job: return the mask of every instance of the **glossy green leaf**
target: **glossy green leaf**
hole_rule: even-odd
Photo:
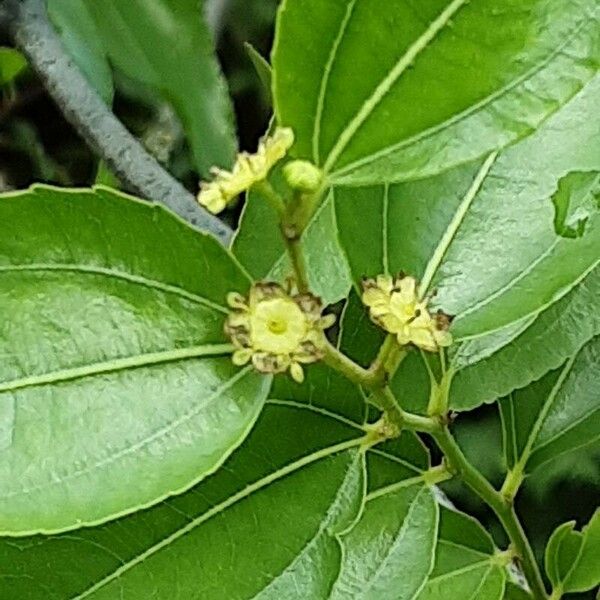
[[[491,155],[481,163],[462,166],[435,178],[401,184],[363,188],[334,188],[334,194],[340,240],[349,260],[354,278],[385,272],[405,271],[422,280],[421,293],[437,290],[432,306],[456,316],[452,329],[457,341],[469,339],[522,323],[523,319],[534,316],[564,296],[598,264],[600,253],[600,213],[589,217],[584,235],[577,240],[563,238],[555,233],[552,198],[565,171],[594,169],[600,167],[600,117],[596,108],[600,94],[599,77],[534,134],[498,156]]]
[[[600,334],[600,313],[597,309],[597,299],[600,295],[600,267],[596,267],[589,275],[563,298],[536,317],[526,319],[498,332],[462,343],[453,358],[454,367],[457,371],[452,384],[451,403],[455,410],[468,410],[481,404],[506,396],[516,389],[525,387],[551,370],[556,369],[593,337]]]
[[[0,86],[3,86],[12,82],[27,66],[27,61],[23,55],[16,49],[5,47],[0,47]]]
[[[434,568],[422,592],[417,596],[417,600],[440,600],[466,598],[470,600],[502,600],[506,579],[506,571],[496,554],[494,543],[489,535],[478,522],[464,514],[448,508],[441,507],[439,534]]]
[[[580,532],[574,530],[575,522],[573,521],[560,525],[553,533],[546,548],[545,559],[546,572],[555,589],[559,589],[564,593],[586,592],[600,585],[600,510],[596,510],[589,523]]]
[[[523,390],[518,390],[500,402],[505,444],[505,453],[508,465],[511,469],[518,465],[528,473],[561,454],[594,442],[600,437],[599,407],[597,400],[597,369],[600,359],[600,337],[596,337],[586,345],[559,370],[552,372]]]
[[[466,0],[429,0],[393,2],[377,8],[368,0],[286,0],[280,9],[273,57],[275,106],[278,123],[293,127],[297,135],[296,154],[326,167],[333,182],[360,185],[425,177],[479,157],[530,133],[596,74],[598,61],[598,3],[594,0],[485,0],[473,3]]]
[[[597,587],[600,583],[600,510],[596,510],[589,523],[582,529],[581,536],[581,545],[575,563],[566,578],[564,585],[565,590],[569,592],[583,592]]]
[[[112,72],[106,54],[105,46],[90,11],[83,0],[48,0],[47,4],[49,17],[60,36],[67,50],[88,80],[94,87],[107,104],[112,104],[114,90]]]
[[[312,404],[269,401],[252,433],[219,471],[187,493],[152,508],[95,528],[49,537],[0,540],[0,600],[8,600],[7,593],[31,600],[74,598],[138,600],[151,597],[160,600],[186,599],[197,596],[207,600],[264,598],[327,599],[340,575],[342,552],[339,536],[353,525],[360,512],[366,492],[364,452],[359,449],[364,431],[350,420],[320,409],[318,396]],[[413,560],[433,551],[436,507],[431,494],[413,479],[398,483],[396,493],[388,496],[392,509],[384,516],[393,527],[397,545],[389,555],[397,560],[390,564],[390,577],[421,565]],[[363,541],[373,556],[378,541],[368,537]],[[10,580],[10,592],[1,582]],[[402,548],[411,550],[403,560]],[[361,565],[356,565],[357,573],[362,575]]]
[[[216,474],[191,491],[151,509],[99,527],[53,537],[0,541],[0,573],[14,581],[10,593],[29,600],[79,598],[137,600],[150,597],[167,600],[201,597],[205,599],[254,598],[260,593],[267,598],[323,598],[337,575],[340,549],[335,537],[336,529],[346,527],[360,508],[364,491],[364,473],[355,430],[326,417],[303,409],[272,406],[265,410],[258,424],[244,444]],[[288,594],[279,595],[282,585]]]
[[[223,332],[224,300],[228,290],[246,291],[250,281],[215,239],[199,233],[163,209],[123,196],[106,188],[72,191],[37,185],[29,191],[6,194],[0,198],[0,216],[6,230],[0,241],[0,299],[3,327],[0,345],[0,532],[16,535],[39,531],[55,531],[103,521],[157,501],[191,486],[218,467],[247,434],[261,410],[270,379],[232,366]]]
[[[552,198],[555,209],[555,216],[554,223],[557,234],[569,238],[578,238],[584,235],[586,226],[590,217],[597,212],[600,207],[600,172],[572,172],[561,179],[557,191]]]
[[[249,43],[245,43],[244,47],[249,58],[254,68],[262,86],[269,103],[269,107],[272,102],[271,94],[272,84],[272,70],[271,66],[268,62],[259,52],[256,48]]]
[[[409,600],[415,597],[424,585],[433,566],[438,524],[438,506],[430,488],[421,484],[398,486],[373,493],[367,497],[367,502],[360,520],[341,540],[343,549],[341,570],[330,595],[331,600],[361,599],[366,600],[373,598],[384,600]]]
[[[207,175],[211,166],[229,167],[236,150],[232,119],[232,110],[225,83],[215,59],[212,38],[203,20],[200,3],[196,0],[103,0],[76,0],[85,4],[93,17],[101,37],[105,50],[112,65],[132,80],[145,84],[173,106],[184,127],[194,158],[195,165],[199,173]]]
[[[276,212],[258,192],[250,192],[244,209],[240,227],[233,244],[233,252],[255,279],[284,280],[293,273],[282,238]],[[345,298],[350,286],[350,273],[337,238],[337,228],[332,199],[329,195],[323,202],[311,220],[303,237],[303,244],[309,276],[312,291],[323,299],[326,304],[333,303]]]
[[[545,555],[544,559],[546,573],[550,582],[554,588],[560,584],[565,574],[561,572],[561,565],[559,561],[559,553],[562,544],[573,530],[575,526],[575,521],[570,521],[561,525],[556,528],[549,539],[545,549]]]

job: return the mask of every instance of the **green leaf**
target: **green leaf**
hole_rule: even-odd
[[[211,166],[229,167],[236,151],[231,103],[228,97],[225,83],[215,59],[212,38],[202,18],[201,8],[198,0],[106,0],[100,3],[95,0],[77,0],[83,2],[93,16],[109,59],[113,66],[128,77],[149,87],[172,105],[183,124],[194,158],[196,168],[200,174],[207,175]]]
[[[114,90],[112,72],[106,54],[104,45],[91,13],[83,0],[48,0],[47,4],[49,17],[57,30],[67,50],[86,77],[107,104],[112,104]]]
[[[355,289],[351,289],[340,319],[340,334],[341,340],[340,345],[345,355],[365,368],[369,367],[376,356],[385,338],[385,332],[372,322],[359,295]]]
[[[559,561],[559,554],[561,545],[565,539],[573,530],[575,526],[575,521],[569,521],[557,527],[552,534],[546,546],[544,559],[546,573],[554,589],[560,584],[564,576],[561,572]]]
[[[16,49],[5,47],[0,47],[0,86],[3,86],[12,82],[27,67],[27,61],[23,55]]]
[[[9,577],[13,597],[35,600],[74,598],[138,600],[151,597],[160,600],[197,597],[218,600],[225,598],[326,599],[339,576],[343,558],[339,536],[353,525],[362,508],[366,492],[364,451],[360,446],[364,432],[357,425],[319,409],[320,400],[316,396],[312,405],[268,402],[254,430],[219,471],[188,492],[152,508],[99,527],[51,537],[0,540],[0,578]],[[410,568],[424,569],[416,559],[422,555],[430,560],[434,548],[436,507],[429,492],[414,480],[398,484],[397,493],[385,495],[391,509],[381,514],[398,544],[391,553],[390,576],[396,577]],[[369,538],[363,540],[371,558],[382,541]],[[344,562],[344,574],[350,576],[349,565]],[[364,574],[359,563],[356,574]],[[402,558],[403,548],[410,552]]]
[[[587,344],[560,369],[551,373],[523,390],[519,390],[500,401],[505,444],[505,454],[509,468],[517,468],[528,473],[557,456],[593,442],[600,437],[600,429],[598,417],[597,388],[598,379],[596,369],[600,359],[600,337],[596,337]]]
[[[361,185],[418,178],[432,175],[500,148],[528,134],[572,96],[596,74],[598,58],[598,6],[595,0],[524,0],[517,2],[486,0],[481,2],[429,0],[387,3],[384,9],[374,10],[370,2],[358,0],[286,0],[280,8],[273,56],[275,111],[279,124],[293,127],[297,135],[295,154],[325,167],[334,183]]]
[[[569,238],[579,238],[583,236],[588,221],[591,215],[597,212],[600,207],[600,172],[572,172],[561,179],[557,191],[552,198],[555,209],[555,218],[554,223],[557,234]]]
[[[271,92],[272,86],[272,70],[271,66],[267,61],[252,44],[245,42],[244,47],[247,54],[250,59],[263,88],[265,95],[268,100],[270,106],[272,102]]]
[[[551,370],[558,368],[584,344],[600,333],[600,313],[595,306],[600,293],[600,267],[596,267],[573,289],[566,296],[536,317],[528,318],[505,329],[461,344],[453,358],[453,364],[457,372],[452,383],[451,394],[451,405],[456,410],[468,410],[486,402],[492,402],[498,398],[506,396],[516,389],[525,387]]]
[[[363,515],[356,525],[341,540],[343,550],[341,570],[329,598],[335,600],[381,598],[379,599],[409,600],[415,597],[424,584],[433,566],[438,522],[438,506],[429,487],[419,484],[375,492],[368,496]]]
[[[465,598],[472,600],[499,600],[503,598],[506,579],[506,571],[496,552],[492,539],[479,523],[469,516],[442,506],[440,517],[440,527],[434,568],[422,592],[417,596],[417,600],[439,600]]]
[[[562,524],[554,531],[547,545],[545,553],[545,565],[547,574],[554,588],[560,590],[564,593],[584,592],[597,587],[600,582],[600,510],[597,510],[587,525],[579,532],[574,530],[575,522],[573,521]]]
[[[432,306],[456,316],[452,329],[457,341],[474,338],[520,324],[528,317],[534,316],[564,296],[598,264],[600,253],[600,213],[589,217],[584,235],[577,240],[563,238],[555,233],[552,197],[564,172],[576,170],[590,170],[600,167],[600,117],[596,108],[600,92],[600,78],[596,78],[585,90],[554,116],[535,134],[497,156],[493,154],[481,163],[464,165],[437,177],[409,183],[363,188],[333,188],[341,244],[347,255],[355,280],[380,273],[404,271],[421,279],[421,293],[437,290]]]
[[[589,523],[582,529],[582,541],[576,561],[566,579],[564,586],[566,591],[571,592],[583,592],[597,587],[600,583],[600,510],[596,510]]]
[[[511,582],[507,582],[506,586],[505,593],[503,600],[531,600],[531,595],[522,588],[515,584]]]
[[[250,281],[216,240],[197,232],[160,207],[139,202],[105,188],[71,191],[39,185],[28,191],[5,194],[0,198],[0,218],[6,230],[0,241],[0,309],[3,316],[3,332],[0,341],[0,445],[0,531],[12,535],[62,530],[105,520],[138,509],[191,486],[217,468],[248,433],[262,407],[270,379],[232,366],[223,332],[224,300],[228,290],[246,291]]]
[[[292,274],[292,269],[283,241],[276,212],[258,192],[253,191],[248,194],[248,198],[243,213],[240,227],[233,244],[233,252],[254,278],[283,281]],[[346,297],[351,284],[347,263],[339,245],[332,196],[327,196],[318,209],[307,227],[302,242],[306,258],[311,290],[328,304],[336,302]]]

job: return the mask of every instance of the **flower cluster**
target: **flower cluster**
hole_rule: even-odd
[[[225,323],[225,332],[231,339],[236,349],[232,358],[235,365],[244,365],[251,361],[254,367],[261,373],[282,373],[288,370],[295,381],[302,382],[304,378],[302,365],[319,361],[323,356],[324,330],[335,323],[334,315],[321,316],[323,307],[320,299],[309,293],[295,294],[276,283],[254,283],[247,298],[237,293],[230,293],[227,300],[232,309]]]
[[[284,157],[294,142],[294,135],[292,130],[288,128],[277,128],[272,136],[265,137],[259,144],[256,154],[240,153],[231,171],[215,168],[211,171],[215,177],[212,182],[202,182],[198,202],[214,214],[221,212],[239,195],[250,188],[254,184],[265,179],[274,165]]]
[[[448,330],[450,323],[450,318],[441,311],[432,316],[427,308],[427,300],[420,300],[417,293],[417,286],[416,281],[413,277],[401,276],[394,278],[388,275],[379,275],[376,279],[364,279],[362,301],[369,309],[371,319],[378,325],[390,333],[396,336],[399,344],[404,345],[413,344],[421,349],[433,352],[452,343],[452,337]]]

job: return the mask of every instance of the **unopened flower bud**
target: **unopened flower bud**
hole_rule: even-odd
[[[312,193],[317,191],[322,184],[323,176],[322,171],[311,162],[303,160],[294,160],[286,165],[283,170],[284,175],[288,184],[292,189],[307,193]]]

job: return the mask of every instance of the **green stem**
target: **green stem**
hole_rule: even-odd
[[[358,365],[342,353],[325,339],[323,348],[324,354],[323,362],[343,375],[352,382],[360,386],[373,390],[383,387],[385,384],[385,374],[378,371],[367,370]]]
[[[289,224],[288,206],[282,197],[266,179],[257,183],[253,186],[263,197],[268,202],[278,215],[282,234],[288,255],[290,259],[296,280],[297,287],[299,292],[304,293],[310,290],[307,267],[303,251],[301,245],[301,237],[302,231],[295,226]]]
[[[396,338],[393,334],[388,334],[380,348],[378,353],[369,370],[377,373],[388,382],[392,379],[399,366],[407,354],[406,350],[398,345]]]
[[[560,585],[559,587],[554,588],[550,597],[549,596],[549,600],[559,600],[561,599],[563,595],[563,591]]]
[[[441,380],[438,384],[434,377],[431,382],[431,388],[430,399],[427,411],[430,416],[441,416],[448,413],[449,405],[449,396],[454,372],[451,368],[450,370],[444,370]]]
[[[524,466],[519,462],[508,472],[500,492],[507,502],[513,502],[524,479]]]
[[[502,524],[521,563],[524,574],[528,582],[535,600],[544,600],[548,598],[540,572],[527,537],[515,512],[513,505],[505,500],[466,458],[446,426],[431,434],[449,462],[449,466],[494,512]]]
[[[301,246],[300,238],[296,237],[288,237],[284,231],[284,238],[288,254],[292,263],[293,269],[295,274],[297,287],[299,292],[305,293],[310,291],[310,286],[308,278],[308,272],[304,255]]]
[[[271,206],[277,213],[280,218],[282,217],[286,209],[285,203],[282,197],[275,190],[269,182],[265,179],[257,182],[253,184],[252,188],[260,194]]]

